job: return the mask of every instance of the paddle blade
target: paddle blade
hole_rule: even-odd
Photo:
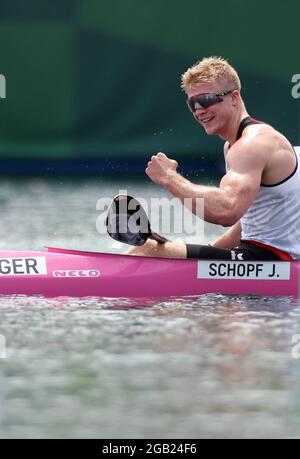
[[[119,195],[114,198],[108,211],[106,225],[107,223],[107,230],[110,236],[117,241],[131,245],[138,246],[143,245],[151,234],[150,224],[146,214],[143,208],[135,198],[125,195]]]

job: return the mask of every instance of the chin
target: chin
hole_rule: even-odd
[[[205,131],[206,134],[210,136],[212,135],[216,135],[218,130],[218,122],[215,122],[218,120],[213,120],[213,122],[209,123],[206,125],[199,122]]]
[[[213,127],[214,126],[210,127],[204,127],[206,134],[210,136],[215,135],[219,134],[218,133],[218,131],[217,127]]]

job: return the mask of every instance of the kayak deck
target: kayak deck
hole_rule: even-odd
[[[18,251],[0,251],[0,295],[41,295],[47,297],[69,296],[74,297],[88,297],[156,298],[198,295],[213,293],[241,295],[250,294],[266,296],[289,296],[298,297],[299,262],[254,262],[206,260],[194,260],[164,259],[72,250],[53,248],[48,248],[48,252]]]

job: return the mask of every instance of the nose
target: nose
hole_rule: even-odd
[[[202,114],[206,112],[207,110],[207,109],[202,107],[198,107],[195,109],[195,113],[199,113],[198,112]]]
[[[193,114],[196,119],[197,119],[205,114],[207,110],[204,108],[197,108],[194,112]]]

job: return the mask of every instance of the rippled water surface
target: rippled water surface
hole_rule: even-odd
[[[0,437],[5,438],[120,438],[285,437],[300,437],[299,412],[299,376],[298,351],[292,341],[297,339],[300,310],[298,302],[288,298],[227,297],[221,295],[208,295],[200,297],[134,303],[126,299],[60,298],[51,300],[29,297],[0,297],[0,332],[6,341],[6,359],[0,358]],[[120,252],[121,247],[106,236],[97,234],[96,223],[99,213],[96,209],[97,200],[104,196],[114,196],[125,183],[85,179],[77,180],[59,180],[30,179],[22,181],[2,181],[0,186],[1,224],[0,249],[41,249],[44,245],[92,250]],[[154,187],[136,185],[128,188],[128,192],[141,197],[160,196]],[[221,232],[218,228],[208,224],[203,241],[211,240]]]

